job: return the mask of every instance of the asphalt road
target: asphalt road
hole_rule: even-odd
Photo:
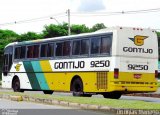
[[[2,99],[0,99],[0,115],[114,115],[113,113],[103,112],[94,111],[88,110],[84,110],[78,109],[67,107],[52,105],[48,105],[35,103],[20,101],[22,102],[13,101]]]

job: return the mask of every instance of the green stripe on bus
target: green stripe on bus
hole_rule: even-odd
[[[35,73],[37,79],[39,83],[42,90],[49,90],[49,87],[45,78],[44,73],[38,73],[43,71],[42,70],[42,69],[39,61],[31,61],[32,66]]]
[[[30,61],[24,61],[23,64],[26,71],[28,77],[31,85],[32,87],[32,89],[36,90],[41,89],[37,79],[34,71],[32,65]]]

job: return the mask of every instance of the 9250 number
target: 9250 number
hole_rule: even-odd
[[[128,64],[128,70],[148,70],[148,65],[142,65],[132,64]]]
[[[90,63],[90,67],[109,67],[110,65],[110,61],[108,60],[102,60],[98,61],[91,61]]]

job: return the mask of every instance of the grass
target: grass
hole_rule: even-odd
[[[160,87],[160,82],[158,82],[158,87]]]
[[[37,94],[29,94],[9,92],[0,92],[0,94],[4,94],[17,95],[25,95],[33,97],[43,98],[48,99],[53,99],[63,101],[78,103],[85,104],[89,104],[100,105],[112,107],[117,108],[134,109],[156,109],[160,110],[160,103],[155,103],[142,101],[128,100],[118,100],[112,99],[98,98],[90,97],[92,98],[86,97],[80,97],[64,96],[51,95]]]

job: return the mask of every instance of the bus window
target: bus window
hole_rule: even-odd
[[[30,46],[26,47],[28,48],[27,54],[27,58],[38,58],[39,56],[39,45],[33,45],[35,46]]]
[[[11,68],[12,64],[12,58],[13,52],[13,48],[14,47],[10,46],[6,48],[4,54],[3,67],[3,75],[6,76],[7,76],[8,73]]]
[[[73,41],[72,48],[72,55],[80,55],[80,40],[75,40],[77,41]]]
[[[48,44],[42,44],[41,46],[40,57],[47,57],[47,52]]]
[[[15,50],[14,58],[17,59],[21,59],[25,58],[26,46],[22,46],[20,47],[16,47]]]
[[[88,55],[89,53],[89,40],[87,39],[83,39],[85,40],[81,40],[81,55]]]
[[[101,40],[101,48],[100,53],[103,54],[110,54],[111,47],[112,41],[110,37],[111,36],[105,36],[107,37],[102,37]]]
[[[91,54],[99,54],[100,49],[100,45],[101,39],[99,38],[92,38],[91,41]]]
[[[21,47],[16,47],[15,49],[15,53],[14,58],[16,59],[20,59],[21,51]]]
[[[39,56],[39,45],[34,45],[34,50],[33,54],[34,54],[33,58],[38,58]]]
[[[56,43],[56,56],[62,56],[62,55],[63,51],[62,53],[63,47],[63,43],[62,42],[60,43]]]
[[[34,46],[28,46],[27,49],[28,49],[27,54],[27,58],[33,58],[33,56]]]
[[[25,58],[25,53],[26,55],[25,51],[26,53],[26,46],[22,46],[21,48],[21,52],[20,57],[21,59]]]
[[[50,43],[49,45],[48,43],[48,57],[53,57],[54,55],[54,43]]]
[[[70,48],[71,50],[70,45],[70,41],[65,41],[63,44],[63,56],[70,56]]]

